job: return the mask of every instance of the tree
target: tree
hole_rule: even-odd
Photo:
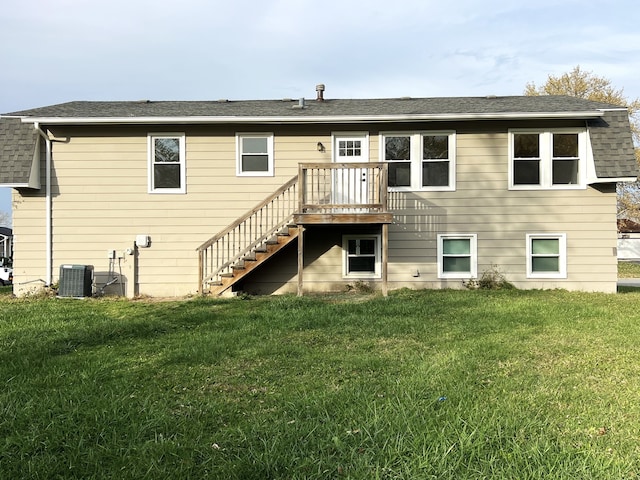
[[[0,211],[0,226],[10,226],[10,214],[4,211]]]
[[[578,64],[571,72],[558,76],[549,75],[545,84],[539,87],[533,82],[528,83],[525,88],[524,94],[529,96],[544,95],[567,95],[626,107],[628,111],[635,149],[636,160],[640,166],[640,104],[640,99],[636,98],[631,100],[625,98],[623,89],[617,89],[613,87],[609,79],[597,76],[591,72],[582,70]],[[618,217],[640,220],[640,182],[618,185]]]

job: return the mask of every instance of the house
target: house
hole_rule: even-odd
[[[316,99],[252,101],[193,101],[73,102],[5,114],[0,117],[0,186],[13,187],[14,270],[15,293],[21,296],[36,285],[56,283],[64,265],[93,265],[96,290],[134,295],[166,296],[237,291],[266,294],[338,291],[362,282],[381,291],[402,288],[462,288],[464,282],[496,267],[512,284],[522,289],[559,288],[572,290],[616,292],[616,182],[633,181],[638,174],[626,108],[565,96],[442,98],[329,99],[319,84]]]

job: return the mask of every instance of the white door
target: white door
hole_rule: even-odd
[[[366,168],[358,169],[346,168],[335,170],[333,180],[333,203],[338,204],[364,204],[368,203],[368,181]],[[362,163],[369,162],[368,136],[366,134],[352,134],[348,135],[336,135],[334,138],[334,150],[333,161],[336,163],[353,163],[357,162]]]

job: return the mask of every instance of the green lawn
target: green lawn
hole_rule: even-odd
[[[295,298],[291,296],[224,300],[201,299],[160,303],[117,300],[0,300],[0,410],[0,478],[219,479],[462,479],[485,478],[524,479],[592,479],[637,478],[640,470],[639,292],[614,295],[570,293],[559,291],[402,291],[388,297],[352,295]]]
[[[618,264],[618,278],[640,278],[640,263],[632,262],[623,262],[621,260]]]

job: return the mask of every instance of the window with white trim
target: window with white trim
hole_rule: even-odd
[[[381,240],[379,235],[343,235],[343,276],[351,278],[380,278],[381,274],[380,257],[381,259]]]
[[[586,175],[587,137],[585,129],[557,129],[552,131],[526,130],[510,130],[509,139],[510,160],[509,169],[509,189],[561,189],[584,188],[586,184]]]
[[[236,138],[237,166],[237,176],[274,176],[274,160],[273,137],[273,133],[237,133]]]
[[[468,279],[477,277],[477,234],[437,234],[438,278]]]
[[[447,131],[445,132],[394,133],[383,133],[381,143],[381,158],[389,164],[389,187],[393,190],[406,190],[410,191],[421,190],[455,190],[455,132]]]
[[[526,234],[527,274],[527,278],[567,278],[566,240],[566,234]]]
[[[186,188],[185,133],[157,133],[159,134],[148,134],[148,188],[150,193],[186,193]]]

